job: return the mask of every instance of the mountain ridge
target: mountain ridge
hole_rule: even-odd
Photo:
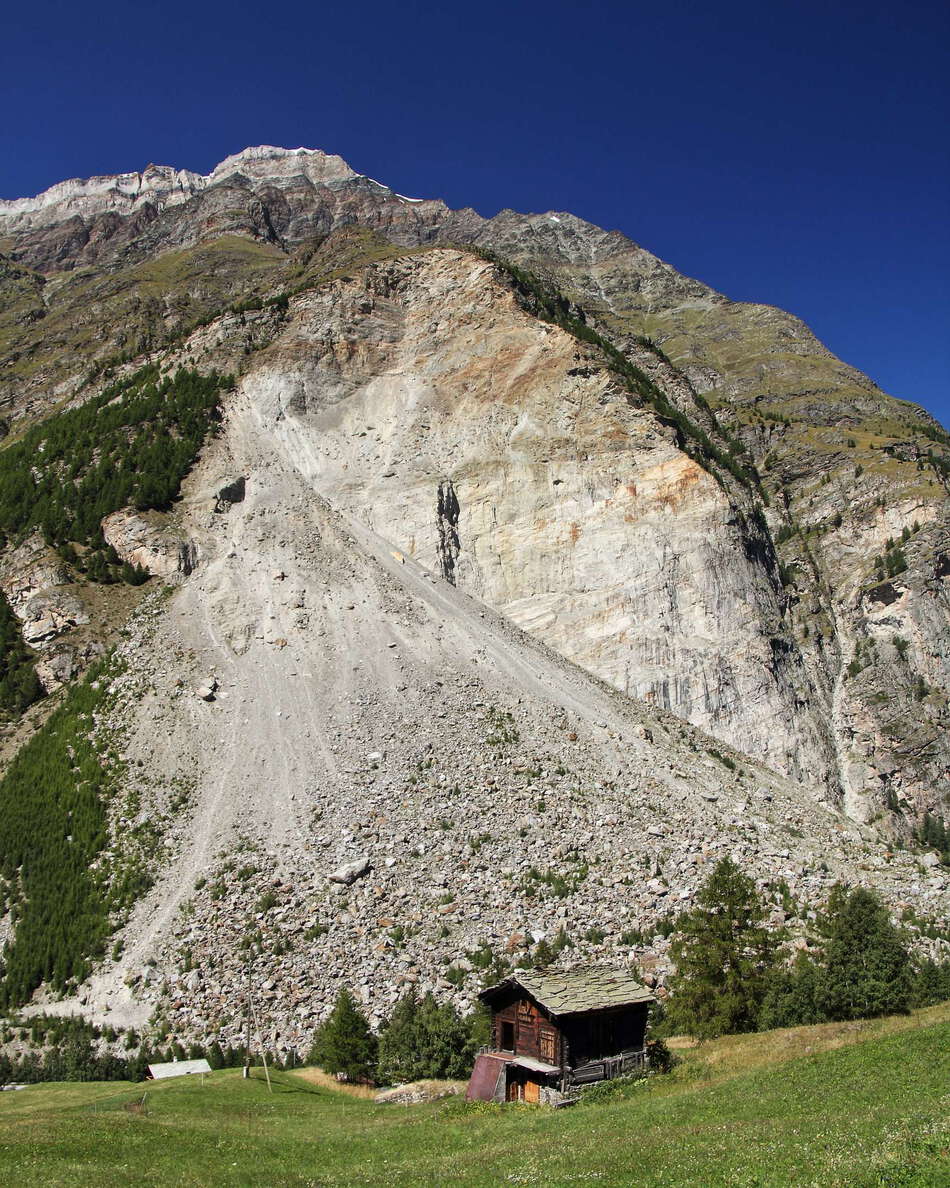
[[[51,691],[75,679],[108,642],[122,661],[93,734],[127,782],[108,810],[108,838],[98,861],[109,886],[130,862],[151,885],[126,916],[110,916],[117,947],[61,1004],[40,987],[39,1003],[138,1026],[160,1016],[178,1036],[228,1035],[246,953],[269,970],[268,1002],[280,1046],[302,1046],[339,984],[351,984],[374,1013],[408,983],[470,1003],[485,945],[498,961],[526,959],[538,935],[568,930],[581,957],[638,962],[662,989],[669,966],[659,921],[693,896],[704,864],[733,852],[797,930],[837,877],[878,887],[895,913],[913,908],[946,921],[948,881],[936,855],[919,848],[921,822],[948,805],[950,652],[950,442],[932,419],[891,399],[828,352],[791,314],[732,302],[625,239],[567,214],[482,216],[400,196],[361,174],[307,179],[293,150],[284,172],[262,155],[170,206],[19,225],[0,208],[0,389],[13,443],[92,399],[152,408],[151,384],[179,375],[228,375],[177,499],[158,506],[108,506],[102,545],[55,539],[61,511],[0,554],[0,583]],[[33,497],[69,500],[61,472],[47,472],[37,450]],[[151,586],[109,585],[121,565],[152,574]],[[114,467],[127,466],[121,435],[109,444]],[[126,850],[133,837],[152,838],[151,855]],[[334,873],[367,862],[349,883]]]

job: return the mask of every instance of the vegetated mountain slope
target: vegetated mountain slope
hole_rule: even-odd
[[[668,966],[657,920],[689,904],[711,861],[729,852],[756,876],[780,918],[803,916],[838,878],[876,885],[896,910],[912,900],[923,915],[945,916],[947,879],[938,869],[922,874],[911,852],[888,853],[872,834],[788,781],[667,714],[590,676],[466,592],[463,573],[499,590],[509,561],[493,556],[478,527],[497,505],[524,560],[556,591],[561,575],[544,560],[549,533],[562,552],[578,499],[610,525],[609,498],[645,516],[687,500],[702,534],[718,533],[722,568],[747,565],[746,581],[768,599],[768,569],[754,570],[719,483],[683,455],[649,409],[633,407],[586,346],[526,313],[501,273],[479,257],[450,249],[378,264],[291,299],[286,315],[271,314],[273,335],[224,402],[222,426],[187,481],[176,524],[196,563],[171,594],[147,597],[122,644],[97,736],[123,766],[125,785],[110,805],[110,839],[99,863],[107,868],[126,836],[156,825],[152,886],[96,974],[56,1011],[81,1007],[101,1020],[138,1026],[157,1018],[176,1036],[238,1041],[244,1022],[236,1005],[249,967],[270,1045],[300,1050],[341,985],[353,986],[376,1019],[410,983],[469,1005],[489,963],[517,960],[564,928],[577,960],[636,961],[662,986]],[[244,342],[239,314],[199,330],[165,363],[220,367]],[[590,450],[612,432],[623,474],[634,466],[643,504],[609,484],[606,461],[589,458],[593,496],[573,473],[568,441]],[[458,549],[446,524],[446,445],[453,439],[456,469]],[[525,365],[492,370],[507,348]],[[550,455],[546,472],[534,458],[541,440]],[[530,492],[525,511],[506,488]]]
[[[659,641],[656,606],[631,616],[631,587],[604,621],[603,639],[590,623],[578,637],[568,599],[552,604],[549,589],[496,591],[496,605],[518,603],[519,622],[530,622],[557,646],[571,635],[574,656],[636,695],[651,695],[674,712],[808,779],[862,820],[884,812],[891,827],[907,836],[925,810],[940,810],[947,794],[950,747],[947,713],[950,538],[947,521],[948,438],[927,413],[882,394],[867,378],[833,357],[796,318],[770,307],[736,303],[682,275],[618,233],[604,231],[568,214],[481,216],[402,196],[320,152],[261,148],[230,157],[206,177],[153,166],[141,174],[64,183],[36,199],[0,204],[0,245],[5,312],[0,315],[0,395],[11,418],[37,414],[102,368],[183,342],[191,330],[227,308],[258,304],[262,298],[300,290],[364,260],[436,242],[474,242],[533,270],[561,288],[611,341],[658,381],[672,402],[719,439],[695,396],[706,398],[732,438],[734,457],[760,473],[763,492],[742,508],[765,513],[778,550],[786,596],[780,627],[754,587],[747,592],[763,630],[759,645],[775,652],[753,681],[741,670],[759,662],[730,648],[713,658],[719,636],[671,601]],[[655,589],[678,587],[679,555],[670,550],[657,559]],[[781,719],[774,738],[765,723],[776,702],[787,703],[793,688],[796,712],[791,737]],[[574,580],[586,550],[608,557],[590,532],[562,578]],[[637,343],[643,334],[654,338],[682,373],[678,375]],[[262,345],[260,319],[250,318],[243,349],[247,356]],[[673,669],[686,653],[704,656],[699,668]],[[722,604],[722,584],[714,583],[710,605]],[[618,642],[631,645],[628,659],[618,654]]]

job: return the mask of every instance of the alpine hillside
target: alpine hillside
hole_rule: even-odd
[[[709,862],[730,853],[754,875],[793,934],[837,879],[876,887],[896,913],[922,922],[919,945],[939,950],[948,915],[945,818],[950,815],[950,436],[921,408],[892,398],[824,348],[798,319],[773,307],[734,303],[624,238],[565,213],[481,215],[395,192],[317,150],[258,147],[226,159],[207,176],[150,164],[142,173],[67,181],[36,197],[0,203],[0,568],[5,777],[0,785],[2,1006],[85,1011],[103,1022],[225,1040],[241,1029],[232,1005],[249,967],[263,991],[275,1048],[303,1047],[340,984],[354,988],[377,1019],[408,983],[469,1003],[484,973],[558,938],[589,959],[632,960],[663,987],[669,918],[690,901]]]

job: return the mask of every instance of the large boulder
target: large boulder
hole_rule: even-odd
[[[329,881],[346,885],[351,884],[370,871],[370,859],[364,856],[342,865],[329,875]]]
[[[22,634],[26,643],[34,647],[44,644],[76,626],[89,622],[89,615],[83,602],[76,596],[64,590],[46,590],[35,595],[21,608],[15,608],[23,621]]]
[[[164,577],[191,573],[197,561],[197,551],[194,543],[180,536],[161,523],[127,508],[110,514],[102,520],[102,530],[105,540],[125,562],[140,567],[153,576]]]

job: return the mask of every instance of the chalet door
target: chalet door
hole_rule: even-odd
[[[541,1060],[553,1065],[557,1063],[556,1054],[556,1036],[554,1032],[547,1028],[540,1029],[539,1042],[540,1056]]]
[[[540,1100],[540,1087],[539,1083],[528,1079],[524,1084],[524,1096],[523,1100],[527,1103],[539,1104]]]
[[[515,1073],[508,1081],[506,1087],[506,1101],[511,1102],[522,1100],[524,1087],[523,1083]]]

